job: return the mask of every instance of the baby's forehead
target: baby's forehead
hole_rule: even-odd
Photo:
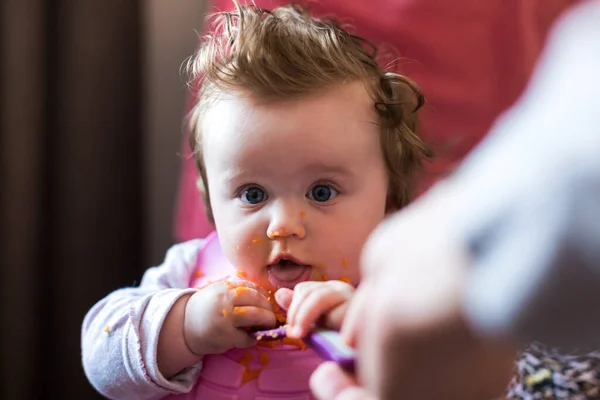
[[[360,97],[358,92],[353,98],[347,91],[340,93],[324,93],[319,96],[309,97],[277,103],[266,103],[258,102],[247,96],[230,96],[217,100],[205,115],[202,126],[205,158],[218,157],[221,162],[231,162],[235,160],[265,156],[261,161],[278,160],[283,162],[289,159],[304,158],[313,163],[319,160],[326,160],[340,154],[348,154],[360,162],[364,152],[373,151],[378,147],[380,135],[379,127],[375,122],[371,102]]]
[[[205,115],[217,109],[225,107],[231,109],[235,108],[237,112],[242,111],[248,112],[255,111],[262,111],[283,113],[287,111],[291,112],[295,110],[310,111],[315,109],[332,110],[339,108],[352,110],[352,114],[357,111],[361,111],[361,115],[367,113],[370,119],[376,119],[374,100],[367,82],[353,80],[355,81],[340,82],[324,88],[317,88],[313,91],[301,94],[282,94],[275,91],[268,95],[254,93],[246,88],[232,89],[225,90],[212,87],[200,101],[203,105]]]
[[[227,129],[244,134],[266,129],[270,131],[283,131],[292,126],[297,125],[306,129],[317,129],[324,134],[335,130],[342,125],[356,124],[360,126],[377,124],[377,116],[375,112],[374,103],[365,85],[360,82],[350,82],[299,96],[262,98],[254,95],[248,91],[222,91],[214,94],[209,101],[202,117],[202,132],[207,135]],[[301,133],[301,128],[296,131]]]

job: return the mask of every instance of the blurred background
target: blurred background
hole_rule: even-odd
[[[81,368],[79,333],[84,314],[93,304],[114,289],[136,283],[146,267],[160,263],[167,247],[173,243],[173,211],[181,159],[182,123],[187,95],[184,78],[180,73],[180,65],[195,49],[203,20],[204,2],[197,0],[102,0],[1,0],[0,5],[0,156],[1,341],[2,372],[0,399],[35,399],[52,395],[82,399],[101,398],[86,381]]]
[[[92,305],[115,289],[137,284],[146,268],[160,263],[167,248],[175,242],[201,236],[209,230],[195,186],[194,164],[185,160],[183,118],[188,107],[188,95],[180,66],[195,51],[206,11],[231,7],[231,0],[159,0],[1,0],[0,5],[0,285],[1,346],[0,399],[36,399],[50,396],[99,399],[82,372],[80,353],[80,330],[84,315]],[[368,2],[344,0],[306,0],[318,13],[332,13],[357,26],[358,33],[378,45],[391,45],[402,57],[401,72],[413,78],[422,88],[428,103],[422,112],[423,132],[438,154],[429,174],[420,181],[421,191],[453,168],[487,132],[494,120],[520,95],[543,47],[547,31],[556,17],[576,0],[372,0]],[[257,0],[258,5],[270,7],[285,1]]]

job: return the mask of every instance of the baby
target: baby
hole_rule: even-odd
[[[95,304],[85,317],[82,329],[83,364],[88,379],[99,392],[110,398],[136,399],[183,398],[190,392],[198,399],[311,399],[307,378],[322,360],[300,341],[258,343],[247,331],[275,327],[285,322],[284,305],[291,328],[290,337],[300,338],[326,312],[347,301],[359,281],[359,254],[368,235],[389,213],[409,204],[415,173],[430,153],[416,131],[416,112],[424,101],[417,87],[406,77],[380,69],[375,59],[375,48],[331,19],[317,19],[296,5],[268,10],[237,4],[234,11],[215,14],[213,33],[205,38],[197,55],[189,63],[194,88],[199,87],[196,104],[190,116],[191,145],[201,179],[198,183],[210,219],[216,224],[216,234],[172,246],[162,265],[147,270],[139,286],[117,290]]]

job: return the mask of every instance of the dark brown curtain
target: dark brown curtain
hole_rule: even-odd
[[[111,290],[134,283],[143,271],[141,173],[142,162],[141,95],[141,0],[1,0],[0,5],[0,223],[1,274],[0,288],[1,344],[0,399],[35,399],[53,396],[82,399],[101,398],[85,380],[80,359],[80,328],[85,311]]]

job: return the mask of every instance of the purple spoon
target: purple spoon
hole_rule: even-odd
[[[280,340],[287,336],[287,325],[285,325],[280,327],[272,329],[267,330],[263,330],[251,332],[251,336],[253,336],[256,340],[260,341],[264,341],[266,342]]]
[[[354,350],[345,344],[341,339],[339,332],[322,328],[315,327],[307,336],[301,339],[318,354],[325,359],[335,362],[349,372],[353,372],[355,367],[355,355]],[[273,341],[282,339],[287,336],[287,326],[283,326],[278,328],[267,330],[252,332],[251,334],[257,341]]]

